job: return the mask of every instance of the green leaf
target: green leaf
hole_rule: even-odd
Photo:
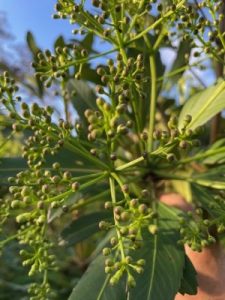
[[[144,272],[142,276],[136,278],[136,288],[130,292],[130,300],[142,299],[151,300],[173,300],[180,286],[181,279],[183,275],[184,256],[184,252],[176,246],[178,236],[172,232],[170,233],[165,231],[158,234],[154,236],[150,236],[150,233],[148,239],[145,239],[145,244],[141,251],[140,257],[145,259],[146,263]]]
[[[31,92],[32,92],[39,97],[42,98],[44,94],[44,89],[43,84],[38,77],[33,78],[29,77],[27,78],[28,82],[24,84],[26,85],[25,86],[29,88]],[[33,60],[36,61],[37,61],[37,55],[39,51],[40,53],[40,48],[38,47],[32,32],[28,31],[26,36],[27,44],[33,56]]]
[[[208,121],[214,116],[225,108],[225,81],[219,81],[216,85],[208,88],[196,94],[189,99],[185,104],[180,114],[179,119],[179,129],[183,128],[183,124],[186,116],[188,114],[192,116],[192,121],[188,124],[187,128],[194,129],[204,124]]]
[[[192,201],[192,197],[190,183],[186,181],[178,180],[172,180],[171,182],[177,193],[178,193],[183,196],[183,197],[187,202],[191,202]]]
[[[144,78],[150,78],[149,57],[151,55],[151,51],[147,46],[145,41],[144,38],[142,38],[137,40],[129,46],[128,51],[128,56],[136,58],[138,54],[142,53],[144,56],[144,66],[146,66],[144,69]],[[145,113],[150,110],[149,109],[149,101],[150,93],[149,82],[147,79],[146,82],[143,82],[144,86],[144,90],[146,94],[146,96],[139,104],[139,108],[141,116],[141,123],[142,130],[146,125],[148,121],[148,114]],[[165,70],[165,66],[163,65],[159,51],[155,51],[156,69],[157,77],[159,77],[163,76]],[[145,36],[147,37],[149,41],[152,46],[156,42],[156,38],[149,34]],[[157,89],[158,93],[160,92],[161,84],[163,82],[159,83],[158,82]]]
[[[194,202],[195,200],[198,204],[200,203],[201,205],[209,214],[211,216],[214,218],[220,217],[220,216],[225,213],[221,210],[221,206],[216,204],[214,197],[214,194],[211,189],[209,189],[205,187],[200,186],[196,184],[192,184],[192,191]],[[213,207],[213,209],[211,205],[213,203],[215,204]]]
[[[99,232],[99,222],[103,220],[111,220],[112,218],[112,213],[105,211],[99,211],[101,212],[96,212],[89,214],[83,216],[78,219],[71,222],[69,226],[64,229],[61,234],[63,240],[67,242],[66,245],[70,246],[82,241],[88,238],[92,235],[98,232]]]
[[[183,277],[181,281],[181,285],[179,291],[182,295],[186,294],[193,295],[197,294],[197,273],[194,268],[189,258],[185,254],[185,265],[183,275]]]
[[[221,164],[225,162],[225,138],[222,138],[214,143],[205,153],[209,152],[209,153],[211,152],[212,154],[208,157],[203,160],[203,163],[209,165],[217,164]],[[212,151],[216,152],[213,154]]]
[[[82,76],[81,76],[83,80],[88,81],[95,84],[101,84],[102,86],[101,76],[99,76],[96,72],[96,70],[91,68],[90,64],[86,63],[85,63],[82,68]]]
[[[18,157],[12,158],[0,158],[0,178],[1,182],[3,180],[7,182],[7,178],[9,177],[13,177],[14,176],[21,171],[25,170],[27,168],[27,164],[25,160],[22,158]]]
[[[117,285],[113,287],[109,285],[109,276],[104,271],[104,262],[105,258],[100,254],[92,263],[84,275],[75,287],[72,292],[68,300],[123,300],[127,300],[125,282],[123,281]]]
[[[80,45],[84,48],[90,53],[91,52],[93,52],[92,47],[94,40],[94,36],[93,32],[89,32],[89,34],[88,32],[82,41],[80,41]]]
[[[159,231],[157,235],[152,235],[149,233],[145,233],[144,240],[144,246],[139,251],[138,256],[145,259],[146,263],[143,274],[136,277],[136,287],[130,291],[130,300],[142,299],[149,300],[173,300],[180,287],[182,276],[183,278],[183,270],[185,261],[184,247],[178,246],[177,241],[179,240],[178,223],[178,216],[175,209],[172,209],[160,203],[158,211],[161,221],[159,225]]]
[[[72,103],[78,114],[81,120],[84,124],[88,124],[84,116],[84,111],[87,109],[91,109],[95,110],[97,109],[96,100],[96,96],[92,88],[85,81],[79,80],[70,80],[68,84],[68,90],[72,92],[76,92],[72,99]]]
[[[177,242],[179,238],[179,210],[167,206],[163,204],[159,204],[158,212],[161,220],[159,225],[160,229],[158,235],[152,235],[148,232],[144,232],[144,245],[139,251],[135,252],[135,259],[144,258],[146,262],[144,274],[134,274],[137,286],[126,294],[125,275],[119,284],[114,287],[109,286],[109,276],[104,273],[104,259],[101,254],[95,259],[79,282],[78,282],[68,300],[81,300],[85,299],[92,300],[135,300],[139,299],[152,300],[173,300],[182,283],[183,289],[187,293],[193,294],[196,288],[195,273],[187,261],[185,261],[185,255],[183,247],[178,246]],[[191,274],[186,274],[190,268]]]
[[[196,183],[200,185],[216,189],[225,189],[225,183],[224,178],[225,170],[225,166],[219,166],[221,167],[217,167],[210,169],[204,173],[197,174],[192,175],[192,182]]]
[[[34,57],[35,57],[40,50],[40,49],[37,45],[33,35],[32,32],[28,31],[27,34],[26,38],[28,46],[32,53]]]
[[[62,47],[63,48],[66,44],[64,39],[63,36],[60,35],[60,36],[55,40],[54,45],[55,50],[57,47]]]
[[[97,172],[96,167],[93,163],[77,154],[75,156],[73,152],[63,148],[60,152],[53,156],[49,155],[46,157],[46,161],[45,168],[51,168],[53,163],[57,161],[61,164],[62,169],[70,171],[75,176],[79,176]],[[8,177],[12,177],[21,171],[23,171],[28,168],[26,160],[20,157],[11,157],[7,158],[0,158],[0,178],[1,182],[7,182]]]
[[[184,42],[181,42],[177,51],[177,56],[169,72],[170,73],[174,72],[182,67],[186,65],[186,60],[185,58],[186,54],[190,54],[191,49],[190,44],[190,43],[186,41],[182,41]],[[183,72],[179,72],[179,74],[174,75],[169,78],[169,81],[171,85],[176,84],[180,77],[181,77],[185,70]]]

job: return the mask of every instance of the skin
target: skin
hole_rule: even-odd
[[[192,251],[188,246],[185,246],[185,251],[189,258],[192,262],[197,272],[198,288],[197,295],[193,295],[195,296],[177,294],[174,300],[225,300],[225,252],[219,244],[215,244],[211,246],[206,248],[200,253]],[[178,208],[184,211],[192,210],[191,205],[186,202],[180,195],[173,193],[169,194],[165,194],[160,197],[160,201],[164,203]]]

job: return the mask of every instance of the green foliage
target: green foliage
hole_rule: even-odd
[[[64,111],[60,111],[60,120],[55,112],[57,107],[43,106],[36,102],[26,103],[19,94],[19,87],[6,71],[0,77],[0,96],[4,118],[11,129],[9,141],[15,143],[10,137],[20,133],[21,153],[20,157],[4,157],[0,158],[2,198],[0,202],[1,232],[0,245],[3,255],[10,242],[18,242],[18,251],[29,278],[25,277],[23,288],[29,283],[30,300],[66,299],[75,284],[69,299],[106,300],[119,299],[173,300],[177,292],[194,295],[197,291],[196,272],[185,254],[184,245],[188,245],[192,250],[199,251],[215,242],[225,229],[224,174],[224,138],[211,145],[208,139],[210,120],[224,109],[224,80],[220,79],[216,84],[202,91],[189,85],[186,71],[190,69],[196,80],[196,68],[203,69],[202,61],[207,58],[222,65],[225,48],[224,36],[219,25],[223,18],[219,12],[222,1],[205,1],[195,7],[187,1],[107,1],[93,0],[87,7],[88,1],[58,0],[55,9],[54,19],[68,19],[73,26],[74,38],[67,42],[60,35],[55,42],[53,51],[39,49],[32,34],[27,33],[27,42],[33,56],[33,66],[35,73],[32,86],[26,86],[39,98],[45,97],[47,88],[55,92],[56,98],[62,100]],[[160,195],[182,184],[183,193],[194,209],[186,213],[160,203]],[[177,84],[178,80],[186,83],[187,94],[193,94],[182,106],[168,96]],[[169,72],[162,63],[161,50],[166,47],[176,51],[176,58]],[[189,58],[191,52],[197,60],[192,64]],[[181,87],[179,95],[183,100],[186,96]],[[203,59],[199,50],[204,52]]]
[[[192,116],[192,119],[186,127],[193,130],[200,126],[204,124],[214,116],[225,108],[225,102],[224,98],[225,94],[225,86],[224,81],[220,81],[217,85],[210,87],[202,92],[198,93],[191,97],[184,106],[180,114],[179,121],[179,128],[182,128],[186,115],[189,114]]]

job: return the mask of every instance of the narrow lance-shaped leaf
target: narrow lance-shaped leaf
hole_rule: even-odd
[[[109,220],[112,218],[112,214],[110,212],[106,211],[99,211],[101,212],[96,212],[89,214],[83,216],[69,224],[62,232],[61,234],[62,238],[66,241],[68,246],[73,245],[79,242],[88,238],[99,231],[99,222],[102,220]]]
[[[185,262],[185,254],[183,248],[177,244],[179,238],[179,234],[177,226],[177,210],[172,209],[164,205],[160,204],[158,211],[161,219],[159,226],[159,231],[157,235],[152,235],[146,231],[144,238],[144,245],[140,250],[138,254],[139,258],[144,258],[146,261],[144,272],[141,276],[136,275],[136,288],[130,291],[130,296],[129,300],[143,299],[148,300],[174,300],[174,298],[181,285],[181,280],[183,276],[183,270]]]
[[[219,81],[216,85],[208,88],[196,94],[189,99],[185,104],[180,114],[179,119],[179,126],[180,130],[183,126],[184,120],[187,114],[192,115],[192,121],[188,124],[187,128],[194,129],[204,124],[208,121],[219,112],[225,108],[225,81]]]
[[[185,265],[183,275],[183,277],[181,281],[181,285],[179,291],[179,293],[183,294],[195,295],[197,292],[197,280],[196,276],[197,274],[191,262],[187,256],[185,256]]]
[[[110,276],[105,273],[104,268],[104,261],[105,259],[101,253],[93,262],[89,267],[87,271],[75,287],[73,291],[68,300],[85,300],[83,299],[92,300],[127,300],[125,281],[121,281],[118,285],[114,286],[110,286],[109,282]]]
[[[136,281],[136,288],[132,289],[127,293],[127,289],[124,281],[125,276],[120,283],[112,288],[109,284],[109,276],[104,273],[104,259],[101,254],[95,259],[79,282],[75,287],[68,300],[79,300],[83,299],[94,300],[134,300],[138,299],[153,300],[174,300],[174,298],[183,283],[182,292],[194,294],[196,289],[196,284],[195,273],[193,269],[189,276],[185,276],[185,270],[186,266],[184,249],[176,244],[179,238],[178,225],[178,210],[159,204],[160,226],[160,230],[157,235],[153,235],[147,232],[144,233],[144,245],[139,251],[135,252],[134,259],[144,258],[146,262],[144,274],[134,274]]]

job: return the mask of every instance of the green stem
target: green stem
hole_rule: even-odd
[[[116,168],[116,171],[121,171],[128,168],[136,165],[145,160],[146,159],[142,156],[132,161],[122,165]]]
[[[122,237],[118,228],[119,224],[119,223],[115,217],[115,213],[114,215],[114,220],[116,228],[117,235],[118,239],[118,243],[121,255],[121,259],[124,260],[125,258],[125,253],[122,241]],[[116,207],[117,203],[116,198],[115,183],[115,179],[111,177],[110,176],[109,180],[111,195],[112,202]]]
[[[127,31],[127,35],[130,33],[135,25],[136,21],[139,16],[139,14],[145,2],[145,0],[141,0],[139,5],[137,13],[134,15],[132,19],[129,27]]]
[[[105,198],[111,193],[109,192],[111,191],[107,190],[101,193],[94,196],[86,199],[82,198],[77,201],[79,202],[75,204],[71,207],[70,211],[72,211],[78,209],[79,209],[86,206],[87,205],[91,204],[98,201],[99,200],[105,200]]]
[[[58,68],[58,70],[62,70],[66,68],[66,69],[70,67],[78,64],[85,63],[100,57],[104,57],[104,56],[115,52],[119,50],[118,46],[117,48],[112,49],[95,55],[87,57],[88,58],[83,58],[72,61],[67,64],[64,65]]]
[[[151,54],[149,58],[150,67],[151,79],[151,87],[150,106],[149,119],[148,138],[147,150],[148,152],[152,152],[153,148],[153,134],[155,122],[156,104],[157,91],[157,87],[156,85],[157,83],[156,78],[157,80],[156,66],[154,54]]]
[[[160,81],[164,80],[166,78],[173,77],[173,76],[178,74],[189,69],[191,69],[191,68],[196,66],[200,63],[205,60],[205,59],[206,58],[202,59],[197,62],[190,65],[186,65],[179,68],[173,71],[165,73],[163,76],[157,78],[157,82]]]
[[[104,173],[97,171],[99,172],[95,172],[94,174],[85,175],[74,177],[70,180],[76,181],[81,180],[85,180],[93,178],[96,178],[96,176],[101,175]]]
[[[145,34],[154,29],[159,25],[166,19],[164,18],[167,18],[176,13],[176,9],[175,11],[170,11],[168,12],[163,16],[156,21],[151,25],[144,30],[140,33],[136,35],[133,39],[129,40],[126,44],[127,45],[131,44],[131,43],[140,38],[144,36]],[[185,3],[185,0],[183,0],[179,2],[176,7],[179,8]]]
[[[225,153],[225,147],[221,147],[221,148],[213,150],[209,150],[203,153],[198,154],[194,156],[183,159],[178,162],[179,164],[183,164],[198,160],[199,160],[212,156],[216,154],[223,153]]]
[[[79,189],[79,191],[83,190],[88,187],[93,185],[93,184],[97,183],[102,180],[102,179],[106,177],[106,173],[104,172],[105,173],[92,180],[88,181],[88,182],[81,185]],[[68,197],[73,194],[75,193],[75,192],[71,190],[73,189],[69,190],[63,193],[48,199],[47,202],[59,201],[60,200],[64,198]]]

